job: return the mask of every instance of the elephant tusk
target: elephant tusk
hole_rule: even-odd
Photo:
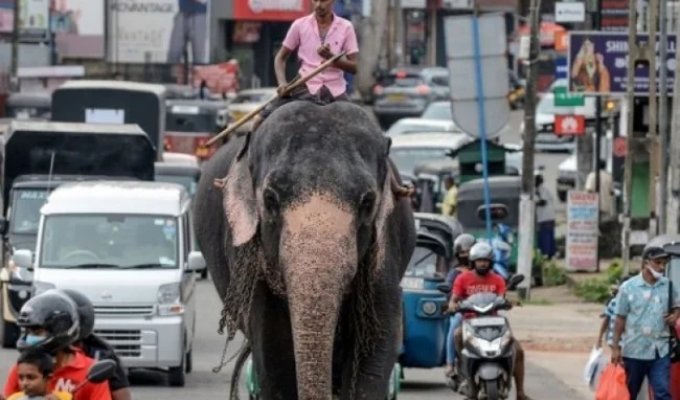
[[[217,188],[222,189],[224,188],[226,184],[227,178],[224,178],[220,179],[216,178],[215,180],[214,178],[213,185]]]

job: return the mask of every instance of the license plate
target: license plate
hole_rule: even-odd
[[[406,100],[406,96],[402,94],[391,94],[387,95],[387,100],[395,102],[402,102]]]

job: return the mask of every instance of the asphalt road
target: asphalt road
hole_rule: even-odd
[[[198,310],[197,335],[194,345],[194,370],[187,378],[187,382],[185,388],[171,388],[167,386],[164,374],[150,371],[136,372],[131,375],[133,397],[137,400],[201,400],[226,399],[232,368],[231,363],[218,374],[212,373],[212,368],[217,365],[223,348],[224,338],[216,333],[220,309],[220,303],[211,282],[206,280],[199,282],[197,304]],[[462,399],[453,394],[444,384],[442,369],[424,370],[405,370],[406,378],[399,396],[400,400],[441,399]],[[535,399],[548,399],[581,400],[575,392],[571,391],[545,370],[529,365],[527,385],[528,393]],[[0,353],[0,376],[5,377],[9,368],[18,355],[16,351],[2,349]],[[230,355],[238,350],[239,341],[230,347]],[[242,385],[242,398],[247,399]]]

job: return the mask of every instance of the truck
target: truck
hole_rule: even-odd
[[[3,239],[0,281],[0,344],[6,348],[15,346],[19,331],[16,325],[16,318],[22,306],[31,296],[32,273],[28,270],[20,268],[12,262],[11,255],[22,249],[34,250],[36,245],[40,210],[51,191],[66,182],[106,179],[154,181],[154,162],[156,153],[148,136],[138,125],[68,123],[12,121],[4,138],[2,205],[3,215],[0,219],[0,231]]]
[[[122,81],[88,80],[75,80],[66,82],[53,92],[52,99],[51,120],[61,122],[102,123],[115,124],[137,124],[148,135],[155,150],[158,162],[162,159],[166,118],[166,95],[167,89],[162,85]]]

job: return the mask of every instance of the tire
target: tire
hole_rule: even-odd
[[[187,353],[186,357],[185,366],[185,372],[188,374],[192,372],[193,368],[193,350],[191,350]]]
[[[179,366],[169,368],[168,375],[168,382],[171,387],[185,387],[185,377],[186,379],[185,370],[187,354],[185,353]]]
[[[202,270],[200,275],[201,279],[207,279],[208,277],[208,269],[206,268]]]
[[[500,397],[498,384],[498,380],[494,380],[492,381],[486,381],[484,382],[486,394],[487,395],[486,399],[489,400],[500,400]]]
[[[16,343],[19,338],[20,332],[18,327],[13,323],[5,321],[4,318],[0,317],[0,335],[2,347],[7,349],[11,349],[16,348]]]

